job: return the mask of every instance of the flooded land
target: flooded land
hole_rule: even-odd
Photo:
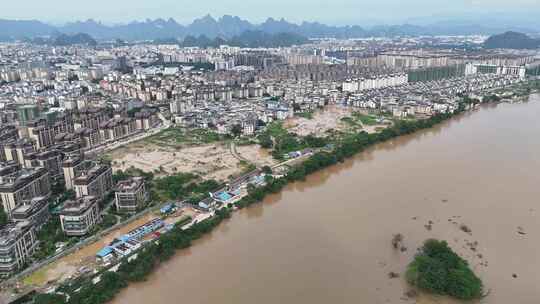
[[[158,268],[146,282],[131,285],[115,299],[114,304],[221,303],[249,304],[302,303],[454,303],[450,300],[421,294],[413,300],[403,296],[408,289],[403,279],[403,273],[420,245],[427,237],[447,240],[451,247],[467,259],[491,293],[479,303],[510,303],[533,304],[540,300],[540,261],[540,96],[535,95],[526,103],[492,105],[461,115],[434,128],[378,145],[352,159],[308,177],[306,181],[290,185],[280,194],[268,197],[263,203],[239,212],[209,235]],[[397,233],[403,234],[406,252],[395,251],[391,245],[392,236]],[[401,274],[399,278],[389,278],[390,271]]]

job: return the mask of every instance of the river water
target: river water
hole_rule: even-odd
[[[427,238],[444,239],[469,262],[482,279],[490,293],[480,303],[540,303],[540,153],[540,95],[533,95],[528,103],[491,105],[462,115],[429,130],[378,145],[348,161],[308,177],[306,181],[288,186],[282,193],[267,198],[264,203],[239,212],[213,232],[160,267],[146,282],[131,285],[115,299],[114,304],[217,303],[257,304],[294,303],[451,303],[450,299],[421,295],[414,300],[403,298],[408,288],[402,277],[391,279],[387,275],[391,271],[403,274],[418,247]],[[402,253],[394,251],[390,244],[394,233],[402,233],[408,250]],[[473,231],[469,234],[460,229],[463,223]],[[474,252],[466,243],[479,242]]]

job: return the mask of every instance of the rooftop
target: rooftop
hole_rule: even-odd
[[[127,193],[136,191],[144,182],[144,178],[140,177],[132,177],[130,179],[118,182],[117,187],[117,192],[123,192]]]
[[[79,198],[75,200],[69,200],[65,202],[60,211],[60,214],[65,215],[77,215],[84,212],[90,208],[94,205],[97,204],[97,198],[96,198],[92,196],[84,196],[86,197]]]
[[[0,247],[8,246],[12,243],[22,234],[32,227],[30,222],[26,221],[22,221],[17,223],[10,223],[0,230]]]

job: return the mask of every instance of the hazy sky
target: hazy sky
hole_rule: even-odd
[[[540,14],[540,0],[377,0],[218,0],[199,0],[193,1],[179,0],[3,0],[0,13],[0,18],[13,19],[37,19],[50,22],[61,22],[92,18],[109,23],[117,22],[121,23],[133,20],[140,20],[148,18],[173,18],[182,23],[187,23],[198,17],[211,13],[215,18],[224,14],[237,15],[253,22],[260,22],[269,17],[279,18],[283,17],[292,21],[317,21],[335,24],[399,23],[414,17],[436,16],[460,16],[466,14],[470,16],[480,12],[504,12],[518,10],[536,15]]]

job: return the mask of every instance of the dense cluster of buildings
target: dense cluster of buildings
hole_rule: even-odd
[[[62,229],[67,236],[74,236],[81,237],[89,234],[101,220],[102,202],[106,202],[116,191],[114,204],[119,213],[133,213],[143,208],[147,200],[147,196],[143,178],[134,178],[120,182],[116,188],[113,182],[112,170],[109,166],[82,159],[79,155],[75,156],[59,153],[60,157],[55,159],[55,167],[60,166],[60,175],[50,174],[46,167],[38,164],[34,166],[23,165],[15,160],[6,160],[0,163],[0,201],[3,209],[8,219],[6,226],[0,229],[0,254],[5,255],[0,260],[0,275],[9,274],[18,269],[27,262],[34,252],[38,245],[36,234],[47,221],[53,216],[59,216]],[[63,202],[56,206],[52,215],[51,211],[54,202],[52,194],[52,187],[58,187],[74,191],[74,197]],[[56,193],[60,195],[65,193]]]
[[[484,92],[494,89],[501,88],[520,82],[519,76],[509,75],[485,74],[471,76],[457,79],[447,79],[436,81],[410,83],[398,86],[369,90],[349,95],[344,102],[347,106],[368,110],[374,110],[387,112],[398,118],[413,117],[428,117],[436,113],[447,113],[452,112],[457,109],[460,95],[482,96]]]
[[[342,84],[342,90],[345,92],[356,92],[368,90],[378,89],[397,86],[403,85],[408,83],[408,75],[404,73],[400,74],[384,75],[379,76],[375,76],[368,78],[356,79],[348,80]]]
[[[173,45],[138,44],[126,46],[73,46],[55,47],[22,43],[0,44],[0,202],[9,221],[0,231],[0,273],[8,274],[26,265],[38,245],[36,233],[52,216],[58,216],[67,236],[85,236],[92,232],[101,219],[104,202],[112,199],[116,212],[134,213],[144,208],[148,198],[143,178],[133,178],[114,184],[110,167],[91,158],[93,152],[157,130],[165,122],[172,122],[182,127],[209,129],[224,134],[240,129],[243,135],[252,136],[267,123],[288,118],[334,104],[370,110],[386,111],[396,117],[427,116],[456,109],[457,94],[480,95],[487,90],[505,86],[525,80],[528,68],[540,66],[540,59],[531,51],[466,51],[455,49],[427,47],[437,43],[476,42],[478,37],[459,37],[425,38],[390,38],[359,40],[320,40],[307,45],[284,48],[253,49],[225,46],[214,48],[183,48]],[[104,254],[124,255],[140,246],[137,237],[128,236],[110,245]],[[53,215],[49,212],[52,203],[56,203],[55,188],[73,192],[75,196],[54,207]],[[225,202],[239,194],[231,190],[218,193],[213,200]]]
[[[115,191],[111,167],[86,159],[85,152],[94,147],[108,144],[145,131],[156,126],[156,109],[143,109],[130,115],[119,113],[107,108],[94,107],[77,110],[51,107],[47,108],[41,103],[19,105],[15,102],[4,105],[3,118],[0,125],[0,203],[8,221],[4,228],[0,228],[0,253],[4,255],[0,260],[0,275],[9,275],[28,263],[39,244],[37,233],[52,216],[59,216],[62,229],[67,236],[85,236],[92,232],[101,220],[102,203],[108,200]],[[55,188],[73,191],[74,197],[55,206],[62,191],[53,194]],[[135,179],[139,186],[137,197],[144,196],[137,203],[139,208],[143,207],[146,200],[144,181]],[[119,206],[130,206],[128,189],[122,189]],[[134,212],[138,209],[119,208],[117,212]]]

